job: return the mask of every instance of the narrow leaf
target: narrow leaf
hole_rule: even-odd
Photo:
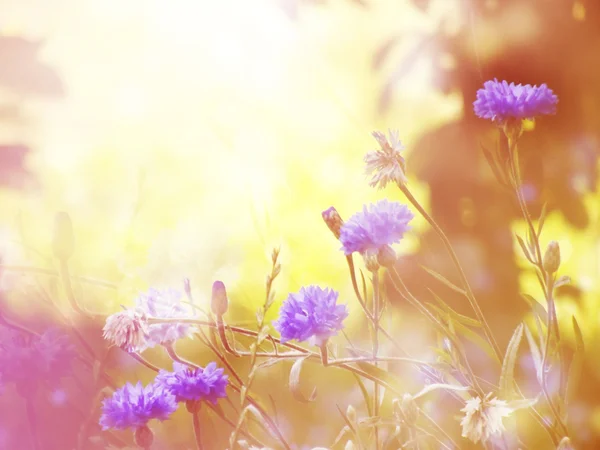
[[[466,296],[466,292],[461,288],[455,285],[442,275],[432,269],[429,268],[425,266],[421,265],[421,269],[422,268],[439,281],[441,282],[451,289],[465,296]]]
[[[430,384],[426,386],[420,391],[412,397],[414,401],[415,400],[425,395],[430,392],[440,389],[443,389],[453,391],[467,391],[471,388],[467,386],[436,383],[437,384]]]
[[[528,408],[536,404],[538,400],[538,397],[531,399],[523,399],[513,400],[508,402],[508,406],[511,410],[515,411],[521,409]]]
[[[500,169],[496,160],[490,151],[485,147],[481,145],[483,152],[484,156],[486,159],[494,175],[499,183],[504,186],[508,186],[507,182]]]
[[[514,381],[514,371],[518,350],[522,339],[524,326],[521,322],[517,327],[508,345],[502,367],[500,378],[500,397],[504,399],[509,398],[512,392]]]
[[[541,233],[543,228],[547,213],[547,202],[545,202],[542,207],[538,223],[537,231],[537,235],[540,236]]]
[[[532,263],[534,263],[534,261],[533,261],[529,251],[523,240],[519,235],[515,234],[517,241],[519,244],[523,252],[526,259]]]
[[[566,405],[569,405],[575,394],[580,380],[584,362],[584,353],[585,349],[582,332],[574,315],[572,318],[576,344],[575,351],[569,370],[567,385],[566,399],[565,401]]]
[[[431,290],[429,290],[440,305],[441,309],[429,303],[431,307],[439,311],[443,311],[449,315],[456,321],[465,325],[479,328],[483,325],[477,320],[461,314],[455,311],[442,299],[438,296]]]
[[[536,371],[536,377],[541,384],[542,366],[542,359],[541,352],[539,348],[528,327],[525,325],[524,329],[526,337],[530,347],[531,353]]]
[[[554,287],[555,289],[561,286],[566,285],[571,283],[571,281],[570,277],[565,275],[566,276],[562,276],[555,282]]]
[[[546,310],[535,298],[528,294],[521,294],[524,299],[528,304],[534,313],[541,319],[543,323],[547,323],[547,314]]]
[[[307,403],[312,402],[316,399],[317,391],[315,387],[312,392],[307,399],[302,393],[300,387],[300,375],[303,363],[308,358],[306,357],[296,360],[293,365],[290,372],[289,383],[290,389],[294,398],[298,401],[302,403]]]

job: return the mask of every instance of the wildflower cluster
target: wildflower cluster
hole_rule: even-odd
[[[563,391],[551,391],[547,378],[557,366],[565,378],[565,364],[553,292],[561,280],[555,280],[561,264],[559,243],[551,241],[542,255],[540,240],[544,218],[535,227],[523,199],[516,147],[520,120],[556,112],[557,96],[546,86],[515,85],[495,80],[486,82],[474,102],[475,115],[495,122],[508,137],[508,148],[495,159],[509,163],[496,168],[513,188],[527,224],[527,238],[518,241],[537,274],[548,305],[545,315],[534,309],[537,337],[524,322],[517,327],[505,351],[500,351],[448,238],[408,189],[406,166],[398,131],[372,133],[380,148],[367,154],[364,161],[371,186],[381,188],[394,183],[406,199],[406,203],[384,199],[363,207],[344,221],[334,206],[322,212],[322,217],[340,246],[339,255],[347,263],[353,295],[369,327],[370,347],[363,348],[344,332],[349,344],[346,357],[331,342],[343,339],[340,335],[357,317],[351,317],[350,299],[344,287],[320,287],[307,280],[299,290],[279,299],[271,288],[281,269],[278,250],[273,251],[271,273],[267,276],[265,302],[257,314],[258,329],[228,325],[230,306],[236,303],[235,296],[229,297],[223,281],[213,283],[209,312],[194,306],[189,279],[184,282],[185,297],[177,290],[152,288],[136,297],[130,307],[106,317],[102,334],[115,350],[125,352],[156,373],[150,384],[127,383],[107,394],[101,403],[100,427],[104,430],[132,430],[134,444],[148,450],[154,443],[154,421],[167,421],[182,402],[190,415],[197,449],[203,449],[204,431],[200,410],[208,407],[231,428],[229,449],[292,448],[278,422],[257,398],[252,386],[258,372],[284,360],[295,360],[290,371],[289,386],[294,398],[305,403],[314,400],[315,392],[308,399],[299,388],[300,368],[305,361],[348,371],[358,379],[367,407],[347,406],[342,429],[332,447],[349,449],[420,448],[460,448],[451,436],[503,448],[503,442],[518,441],[516,428],[506,420],[521,409],[531,409],[540,427],[546,430],[553,447],[571,445],[564,412],[567,400]],[[467,300],[473,308],[475,318],[456,312],[432,290],[435,306],[412,293],[396,268],[396,245],[410,232],[414,211],[418,211],[443,242],[459,275],[460,287],[429,268],[428,272]],[[50,331],[24,340],[12,334],[0,342],[0,379],[3,384],[32,379],[48,379],[65,374],[73,353],[66,337]],[[403,356],[389,355],[390,348],[402,349],[383,320],[388,300],[381,273],[398,294],[429,321],[441,344],[436,350],[437,360],[418,359],[403,350]],[[524,398],[513,373],[522,338],[526,335],[538,375],[539,391],[533,398]],[[445,432],[426,412],[421,400],[439,389],[452,394],[455,431]],[[464,345],[464,338],[474,341],[500,365],[496,384],[483,377],[471,364],[473,356]],[[413,366],[430,381],[417,393],[402,392],[397,374],[384,364],[395,362]],[[192,339],[210,349],[219,359],[202,366],[178,355],[176,343]],[[144,352],[155,347],[162,348],[172,360],[172,368],[157,367]],[[242,375],[233,358],[245,358],[249,363],[248,377]],[[269,324],[269,310],[281,300],[278,316]],[[355,257],[362,258],[369,280],[360,269],[360,285]],[[93,360],[95,382],[106,375]],[[543,407],[553,420],[544,420],[538,408]],[[71,253],[58,252],[64,265]],[[226,399],[231,408],[222,408],[219,399]],[[392,412],[382,407],[386,400],[392,405]],[[575,320],[575,334],[581,336]],[[238,397],[235,403],[228,396]]]

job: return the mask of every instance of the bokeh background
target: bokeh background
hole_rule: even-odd
[[[490,78],[533,84],[547,83],[559,97],[558,115],[540,119],[522,140],[526,198],[535,217],[545,201],[549,210],[542,241],[559,240],[563,258],[561,273],[571,276],[572,284],[561,288],[557,299],[564,339],[572,346],[571,315],[578,317],[588,354],[577,400],[570,417],[580,448],[594,448],[600,434],[600,364],[594,356],[600,340],[600,197],[596,191],[600,124],[600,3],[594,0],[232,0],[0,0],[0,236],[2,307],[5,315],[39,330],[50,325],[63,326],[65,319],[49,313],[40,292],[47,293],[68,318],[71,313],[56,277],[24,269],[56,270],[51,248],[53,220],[58,210],[70,213],[77,242],[70,266],[73,274],[106,281],[105,286],[75,283],[76,294],[89,309],[112,314],[150,286],[182,286],[183,277],[189,277],[196,300],[207,305],[213,280],[224,280],[231,298],[230,322],[251,323],[264,298],[264,280],[272,247],[281,246],[283,270],[276,284],[278,306],[287,294],[306,284],[328,285],[339,291],[352,310],[349,327],[359,343],[362,322],[338,244],[322,222],[321,211],[333,205],[346,218],[369,202],[385,197],[402,201],[400,191],[370,189],[363,174],[363,155],[376,147],[371,130],[398,129],[406,150],[409,184],[452,240],[484,311],[503,346],[528,309],[519,292],[542,299],[535,279],[514,243],[513,234],[525,230],[516,203],[496,182],[480,150],[500,143],[498,129],[473,115],[471,106],[477,89]],[[256,391],[274,398],[282,428],[299,448],[330,445],[344,423],[335,406],[361,405],[360,392],[350,376],[321,369],[307,370],[308,384],[318,384],[320,395],[315,404],[296,404],[286,387],[289,364],[259,375]],[[439,242],[421,219],[413,221],[413,231],[399,246],[398,268],[418,296],[432,287],[459,311],[469,313],[468,305],[421,270],[422,263],[454,279],[452,266]],[[38,394],[47,448],[72,449],[95,394],[84,382],[66,382],[52,391]],[[425,322],[390,289],[389,323],[395,336],[425,358],[434,342]],[[28,448],[27,421],[17,395],[7,387],[0,397],[0,449]],[[189,448],[190,426],[183,418],[166,423],[157,433],[157,448]],[[111,362],[110,373],[120,380],[150,380],[151,374],[124,356]],[[102,352],[101,323],[72,316],[97,353]],[[212,449],[225,448],[228,429],[213,421]],[[185,353],[204,365],[213,355],[191,344]],[[419,378],[398,367],[409,391],[418,388]],[[440,411],[440,418],[457,432],[456,418]],[[165,355],[157,351],[148,358],[167,364]]]

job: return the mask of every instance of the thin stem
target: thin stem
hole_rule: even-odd
[[[377,359],[379,348],[379,322],[380,314],[379,281],[378,270],[372,271],[373,297],[373,315],[374,319],[373,336],[372,351],[375,367],[378,367]],[[374,380],[373,411],[374,417],[379,417],[379,399],[380,391],[378,382]],[[375,446],[376,450],[379,450],[380,446],[379,437],[379,429],[375,424],[374,428],[375,440]]]
[[[420,204],[405,185],[397,184],[409,201],[419,212],[431,226],[441,239],[457,270],[466,293],[467,298],[478,319],[481,323],[485,334],[493,349],[499,361],[501,361],[501,351],[487,322],[481,310],[468,281],[466,276],[449,240],[443,231],[439,226]]]
[[[448,332],[442,322],[441,322],[417,299],[412,295],[402,280],[394,266],[391,270],[392,271],[403,289],[400,289],[394,280],[394,277],[389,277],[394,287],[399,293],[405,299],[424,315],[437,327],[440,332],[450,340],[457,349],[461,349],[461,346],[454,334]],[[461,352],[465,366],[468,372],[473,387],[477,390],[479,394],[483,396],[483,392],[473,371],[466,356]]]
[[[517,141],[507,133],[509,157],[509,161],[513,184],[521,211],[527,223],[535,251],[535,265],[542,275],[539,278],[541,287],[546,298],[548,308],[547,321],[547,332],[542,362],[541,385],[543,394],[562,432],[568,435],[568,430],[561,417],[553,401],[548,389],[546,375],[546,367],[550,351],[551,335],[554,331],[556,334],[557,341],[560,340],[554,302],[552,294],[554,284],[552,275],[546,272],[543,266],[542,254],[539,242],[539,237],[528,209],[521,189],[522,183],[518,154]],[[562,375],[562,360],[561,363],[561,377]]]
[[[203,447],[201,437],[201,430],[199,417],[199,413],[196,409],[196,411],[192,412],[193,426],[195,439],[197,450],[203,450]]]

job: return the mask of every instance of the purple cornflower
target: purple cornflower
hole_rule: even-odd
[[[395,202],[390,202],[384,199],[368,207],[365,205],[362,212],[356,213],[345,222],[341,229],[340,240],[344,253],[348,255],[354,252],[364,253],[369,251],[377,252],[386,246],[400,241],[406,231],[410,229],[408,224],[414,216],[406,206]]]
[[[477,100],[473,103],[475,113],[479,118],[489,119],[502,124],[509,119],[524,119],[542,115],[555,114],[558,97],[544,84],[538,86],[509,84],[505,81],[500,82],[495,79],[484,83],[484,88],[477,90]]]
[[[200,401],[204,400],[216,404],[218,399],[226,396],[225,390],[228,384],[228,376],[223,374],[224,370],[221,368],[217,368],[216,362],[211,362],[204,368],[193,368],[186,365],[175,362],[173,364],[173,372],[161,370],[156,379],[156,383],[164,387],[172,393],[178,402],[189,401]]]
[[[310,344],[320,345],[343,328],[342,322],[348,315],[346,305],[337,305],[338,292],[328,289],[323,289],[317,286],[307,286],[301,288],[299,292],[290,294],[281,307],[279,319],[273,323],[281,335],[281,342],[286,342],[293,339],[300,341],[309,340]]]
[[[74,349],[67,336],[55,329],[49,329],[38,335],[33,335],[7,330],[3,333],[0,342],[0,376],[4,383],[15,382],[24,388],[42,380],[54,382],[68,374],[71,362],[74,356]]]
[[[128,383],[121,388],[114,392],[113,396],[104,400],[102,406],[102,414],[99,422],[104,430],[112,428],[116,429],[137,428],[145,426],[151,419],[166,420],[177,408],[177,403],[173,394],[167,389],[160,385],[152,383],[145,387],[139,382],[135,385]]]
[[[181,302],[182,295],[179,291],[170,288],[162,289],[151,288],[149,291],[138,296],[136,300],[136,308],[150,317],[163,318],[170,318],[193,317],[193,309],[189,307]],[[168,323],[166,324],[153,324],[148,327],[148,335],[146,341],[147,347],[153,347],[156,345],[175,341],[181,338],[191,336],[193,328],[190,324]]]

